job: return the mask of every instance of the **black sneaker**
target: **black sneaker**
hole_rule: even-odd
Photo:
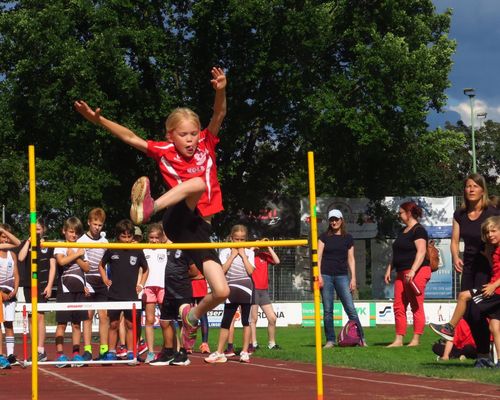
[[[268,346],[268,349],[271,350],[279,350],[283,349],[277,344],[275,344],[271,346]]]
[[[183,348],[181,348],[180,351],[175,354],[174,358],[170,363],[170,365],[187,366],[191,363],[188,357],[186,350]]]
[[[20,364],[17,359],[17,358],[14,354],[10,354],[7,358],[7,360],[10,364],[12,366],[20,365]]]
[[[90,351],[85,351],[82,356],[83,360],[86,361],[91,361],[93,360],[92,353],[88,352]]]
[[[154,366],[161,366],[168,365],[175,359],[174,354],[172,350],[167,351],[164,349],[157,355],[156,359],[150,362],[149,365]]]
[[[474,366],[474,368],[495,368],[495,365],[493,361],[488,358],[478,358],[475,363]]]
[[[450,323],[442,324],[438,324],[430,323],[429,326],[435,333],[439,335],[445,339],[449,341],[452,341],[454,336],[454,328]]]

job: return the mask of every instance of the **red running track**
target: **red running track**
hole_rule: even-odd
[[[317,399],[315,365],[275,360],[252,358],[251,364],[243,364],[232,360],[225,364],[207,365],[198,353],[191,356],[191,365],[186,367],[174,366],[155,367],[143,364],[136,366],[121,365],[107,366],[93,365],[88,367],[59,369],[53,366],[41,366],[39,376],[39,400],[86,399],[112,399],[119,400],[180,398],[205,400],[220,399],[249,399],[253,400],[276,399],[296,400]],[[500,399],[500,386],[457,381],[389,374],[326,366],[324,370],[324,399],[440,399],[445,400]],[[0,399],[31,399],[31,370],[14,367],[10,370],[0,370]]]

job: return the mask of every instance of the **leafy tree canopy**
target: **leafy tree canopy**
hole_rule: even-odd
[[[105,116],[127,126],[145,138],[162,139],[164,119],[175,106],[189,106],[199,113],[204,124],[210,119],[213,97],[209,72],[212,65],[220,65],[228,72],[228,114],[220,137],[219,168],[226,211],[217,217],[215,226],[221,236],[227,232],[227,226],[271,201],[277,202],[307,196],[308,185],[306,152],[315,151],[317,193],[341,196],[365,196],[376,199],[389,194],[451,194],[466,168],[460,169],[465,137],[460,128],[428,132],[425,120],[428,111],[442,109],[455,45],[448,37],[451,13],[437,14],[431,0],[341,0],[327,1],[269,0],[129,1],[89,0],[17,1],[1,1],[0,30],[0,121],[2,125],[2,173],[0,177],[0,194],[9,211],[9,222],[25,225],[28,206],[26,150],[29,143],[37,146],[38,214],[50,215],[56,225],[69,214],[83,217],[92,206],[104,206],[112,223],[128,214],[129,187],[140,174],[151,176],[156,196],[164,189],[153,162],[82,119],[72,108],[75,99],[84,99],[92,106],[101,107]]]

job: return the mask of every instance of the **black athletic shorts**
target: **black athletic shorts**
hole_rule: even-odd
[[[32,301],[31,291],[31,287],[23,287],[23,292],[26,304],[27,303],[31,303]],[[38,289],[38,303],[47,303],[48,299],[42,294],[43,290],[45,290],[45,286],[42,290]],[[45,311],[38,311],[38,313],[45,313]]]
[[[133,320],[133,309],[111,309],[106,311],[110,322],[119,321],[121,313],[123,312],[125,320],[132,322]],[[141,322],[141,317],[142,309],[136,309],[136,322],[140,324]],[[117,302],[122,301],[126,302],[137,301],[136,299],[132,300],[120,300],[109,298],[108,299],[109,302]]]
[[[90,302],[107,302],[108,300],[108,291],[107,287],[96,287],[98,288],[93,288],[95,292],[90,292],[88,296],[87,297],[87,301]]]
[[[480,289],[471,289],[470,292],[472,296],[471,307],[476,307],[482,315],[495,319],[500,319],[500,295],[495,293],[489,297],[484,297]]]
[[[177,320],[181,320],[179,313],[179,309],[181,305],[186,304],[192,304],[192,298],[186,299],[170,299],[164,297],[162,305],[160,309],[161,313],[160,316],[160,320],[169,321]]]
[[[209,243],[212,232],[212,226],[203,219],[197,212],[190,209],[184,200],[171,207],[166,210],[163,216],[163,227],[166,235],[175,243]],[[203,273],[203,262],[207,260],[212,260],[220,264],[221,263],[215,249],[201,249],[199,250],[184,250],[191,258],[199,270]]]
[[[56,320],[58,324],[61,324],[69,322],[74,323],[78,323],[89,319],[87,310],[76,310],[72,311],[56,311]],[[87,301],[85,296],[83,292],[71,292],[67,293],[58,293],[56,300],[57,303],[83,303]]]

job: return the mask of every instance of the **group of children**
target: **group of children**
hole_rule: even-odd
[[[57,272],[57,302],[101,301],[132,301],[142,294],[146,309],[146,338],[151,350],[153,338],[152,331],[153,312],[157,304],[161,304],[161,324],[164,340],[163,350],[156,357],[150,350],[145,360],[152,365],[178,364],[189,365],[187,354],[193,348],[199,321],[206,321],[206,313],[228,299],[230,291],[225,272],[230,268],[223,267],[214,249],[162,251],[81,249],[56,248],[50,257],[50,250],[40,247],[47,260],[47,279],[39,289],[39,301],[46,301],[52,290]],[[168,190],[155,201],[151,196],[149,178],[140,177],[132,187],[131,198],[130,220],[121,220],[116,226],[116,240],[122,243],[132,243],[135,225],[147,223],[153,215],[163,210],[162,224],[151,225],[149,232],[151,242],[161,241],[165,233],[173,243],[209,242],[212,233],[211,220],[213,215],[223,210],[221,191],[217,176],[215,148],[219,141],[218,134],[226,113],[226,76],[222,69],[213,67],[211,83],[215,91],[213,114],[207,128],[202,130],[198,115],[188,108],[177,108],[168,117],[165,124],[166,140],[161,142],[146,141],[127,128],[103,117],[99,108],[93,110],[83,101],[75,101],[75,109],[85,118],[156,161]],[[57,367],[68,366],[68,359],[63,352],[64,333],[69,321],[72,327],[72,359],[75,365],[92,359],[91,336],[92,311],[58,311],[56,315],[57,325],[56,331]],[[133,358],[132,315],[131,309],[98,311],[100,344],[99,359],[115,361],[121,318],[125,319],[127,359]],[[63,229],[64,239],[68,242],[108,242],[101,233],[105,220],[103,209],[94,209],[89,213],[87,233],[83,234],[83,225],[75,216],[66,220]],[[17,240],[1,229],[0,237],[13,243],[0,248],[0,259],[16,270],[14,257],[6,256]],[[196,305],[192,301],[193,296],[191,278],[197,280],[206,279],[212,291],[202,296],[198,295]],[[11,284],[2,294],[2,299],[6,304],[5,310],[17,291],[19,279],[14,274]],[[42,361],[47,358],[44,346],[44,337],[38,337],[38,358]],[[10,324],[6,325],[8,353],[13,346],[13,332],[7,329]],[[181,337],[176,342],[174,324],[177,319],[181,327]],[[80,347],[82,322],[84,350],[81,355]],[[204,353],[209,351],[206,340],[202,344]],[[43,325],[43,312],[37,318]],[[236,250],[237,255],[243,255],[244,251]],[[248,276],[252,272],[246,264]],[[163,291],[161,287],[162,274],[164,282]],[[1,356],[0,365],[6,365]],[[29,244],[22,248],[27,252]],[[0,275],[0,283],[6,280]],[[173,344],[178,343],[176,353]]]

